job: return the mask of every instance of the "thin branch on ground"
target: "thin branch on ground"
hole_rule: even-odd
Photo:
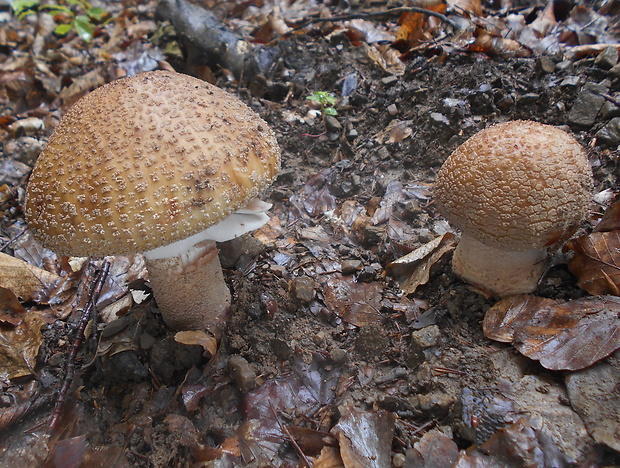
[[[411,12],[424,14],[429,16],[433,16],[448,24],[454,28],[459,30],[459,27],[457,23],[445,15],[428,9],[416,7],[399,7],[377,12],[365,12],[322,18],[313,18],[304,20],[294,28],[291,31],[295,31],[299,30],[311,24],[326,22],[331,22],[344,21],[356,19],[365,19],[378,18],[398,15],[404,13]]]
[[[69,389],[72,383],[75,372],[75,361],[77,353],[84,340],[84,333],[87,325],[95,308],[96,303],[104,285],[110,268],[110,262],[106,260],[98,271],[90,289],[87,302],[81,314],[73,341],[67,357],[65,375],[62,386],[59,392],[55,405],[48,431],[51,433],[60,419]]]

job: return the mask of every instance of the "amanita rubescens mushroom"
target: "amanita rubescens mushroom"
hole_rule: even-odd
[[[243,103],[215,86],[188,76],[172,72],[156,71],[118,80],[97,89],[80,100],[65,113],[36,164],[28,184],[25,213],[30,229],[45,246],[61,254],[80,256],[101,256],[144,252],[155,298],[167,324],[176,329],[204,329],[220,333],[230,304],[230,293],[224,281],[215,242],[233,238],[260,226],[268,219],[265,211],[271,206],[255,199],[274,179],[280,169],[280,153],[275,136],[264,121]]]
[[[453,268],[456,274],[469,283],[493,295],[500,296],[533,292],[546,268],[548,250],[558,246],[572,235],[584,220],[588,212],[591,199],[592,176],[586,153],[576,140],[560,129],[530,121],[514,121],[489,127],[470,138],[453,152],[439,171],[434,191],[436,201],[441,211],[452,224],[462,230],[462,236],[453,257]]]

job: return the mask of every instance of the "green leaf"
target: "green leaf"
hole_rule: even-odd
[[[50,4],[52,5],[42,5],[39,10],[45,10],[49,12],[50,14],[59,13],[64,13],[73,17],[74,13],[68,8],[64,6],[55,4]]]
[[[85,42],[89,42],[93,39],[94,27],[88,16],[83,15],[79,15],[75,17],[74,24],[76,30],[78,34]]]
[[[33,13],[37,8],[40,4],[40,0],[12,0],[10,4],[13,11],[16,16],[21,20],[21,18]]]
[[[323,112],[328,115],[334,116],[338,115],[338,113],[336,109],[332,107],[327,107],[323,109]]]
[[[66,24],[59,24],[54,30],[55,35],[63,36],[67,35],[71,30],[73,25],[70,23]]]
[[[311,95],[306,98],[308,100],[317,101],[315,102],[320,102],[320,100],[318,96],[314,95]]]
[[[94,22],[100,23],[104,21],[109,15],[107,11],[105,9],[97,7],[94,7],[87,10],[86,13],[90,19],[91,18]]]

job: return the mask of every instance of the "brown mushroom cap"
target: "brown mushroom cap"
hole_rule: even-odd
[[[63,117],[36,163],[28,185],[25,213],[29,226],[45,246],[61,254],[87,256],[97,256],[143,252],[190,236],[212,225],[242,207],[272,182],[280,168],[280,154],[275,136],[266,123],[242,102],[209,83],[175,72],[155,71],[117,80],[95,90],[77,102]]]
[[[565,132],[555,127],[530,121],[514,121],[490,127],[476,134],[455,150],[440,169],[434,190],[436,201],[445,217],[455,226],[489,246],[516,251],[535,248],[540,249],[563,241],[572,235],[585,218],[591,201],[592,176],[586,153],[578,142]]]

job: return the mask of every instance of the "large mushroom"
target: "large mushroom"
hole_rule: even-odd
[[[587,215],[591,201],[592,174],[585,151],[575,139],[560,129],[531,121],[514,121],[492,126],[476,134],[456,149],[449,157],[440,169],[434,189],[435,200],[440,210],[453,225],[462,230],[462,236],[453,257],[453,268],[456,274],[469,283],[492,295],[501,296],[533,292],[546,268],[548,252],[572,236]]]
[[[177,329],[204,329],[220,334],[232,297],[223,277],[215,242],[231,239],[262,225],[269,218],[264,212],[271,206],[255,198],[275,179],[280,167],[280,154],[276,138],[265,122],[242,102],[213,85],[189,76],[167,71],[155,71],[117,80],[93,91],[70,108],[61,120],[36,163],[27,188],[25,215],[31,231],[48,248],[60,254],[79,256],[98,256],[144,253],[155,298],[167,325]]]

